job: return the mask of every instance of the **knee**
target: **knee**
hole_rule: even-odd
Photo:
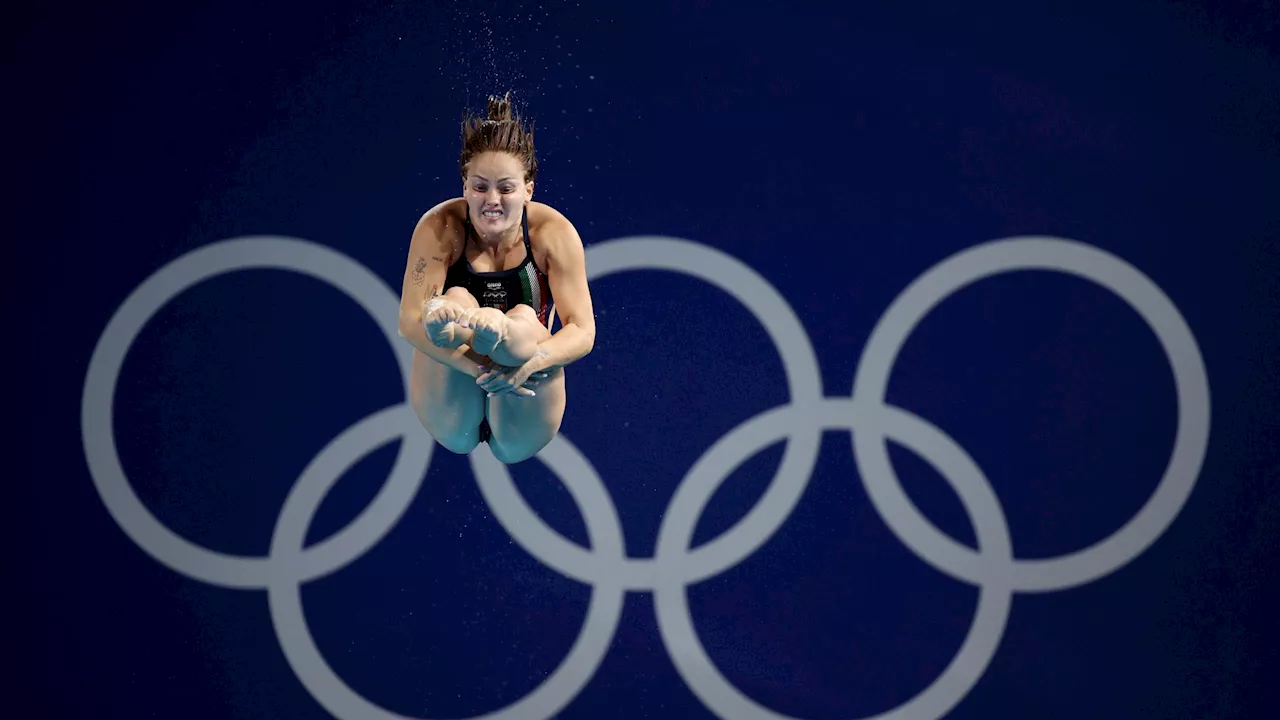
[[[551,337],[550,331],[542,322],[533,308],[526,304],[521,304],[513,308],[506,313],[508,320],[516,321],[516,325],[525,328],[522,332],[518,333],[519,337],[527,344],[526,351],[532,353],[536,348],[536,343],[542,342]]]
[[[449,298],[467,307],[478,307],[478,302],[468,290],[460,286],[455,286],[450,288],[444,293],[444,297]]]
[[[508,318],[517,319],[526,319],[538,324],[538,318],[536,313],[530,305],[526,304],[519,304],[509,310],[506,314]]]

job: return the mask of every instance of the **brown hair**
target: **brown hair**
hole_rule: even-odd
[[[531,182],[535,179],[538,166],[534,146],[532,126],[526,128],[519,116],[514,114],[509,92],[502,97],[489,96],[487,108],[487,119],[482,119],[470,113],[462,124],[462,148],[460,160],[460,170],[465,180],[468,163],[478,154],[493,151],[510,153],[522,162],[525,170],[525,182]]]

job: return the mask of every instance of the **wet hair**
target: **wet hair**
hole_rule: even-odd
[[[535,153],[532,126],[526,127],[519,116],[514,113],[509,92],[502,97],[489,96],[487,107],[487,118],[482,119],[470,113],[462,123],[462,148],[460,160],[460,168],[463,178],[466,178],[468,165],[474,157],[485,152],[508,152],[522,162],[525,170],[525,182],[532,182],[536,177],[538,165]]]

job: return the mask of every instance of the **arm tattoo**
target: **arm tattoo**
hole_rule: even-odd
[[[421,257],[417,258],[417,259],[412,272],[412,280],[415,286],[420,286],[425,279],[426,260]]]

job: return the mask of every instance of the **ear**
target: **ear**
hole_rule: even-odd
[[[530,182],[526,184],[526,202],[531,201],[533,195],[534,187],[534,182]]]

